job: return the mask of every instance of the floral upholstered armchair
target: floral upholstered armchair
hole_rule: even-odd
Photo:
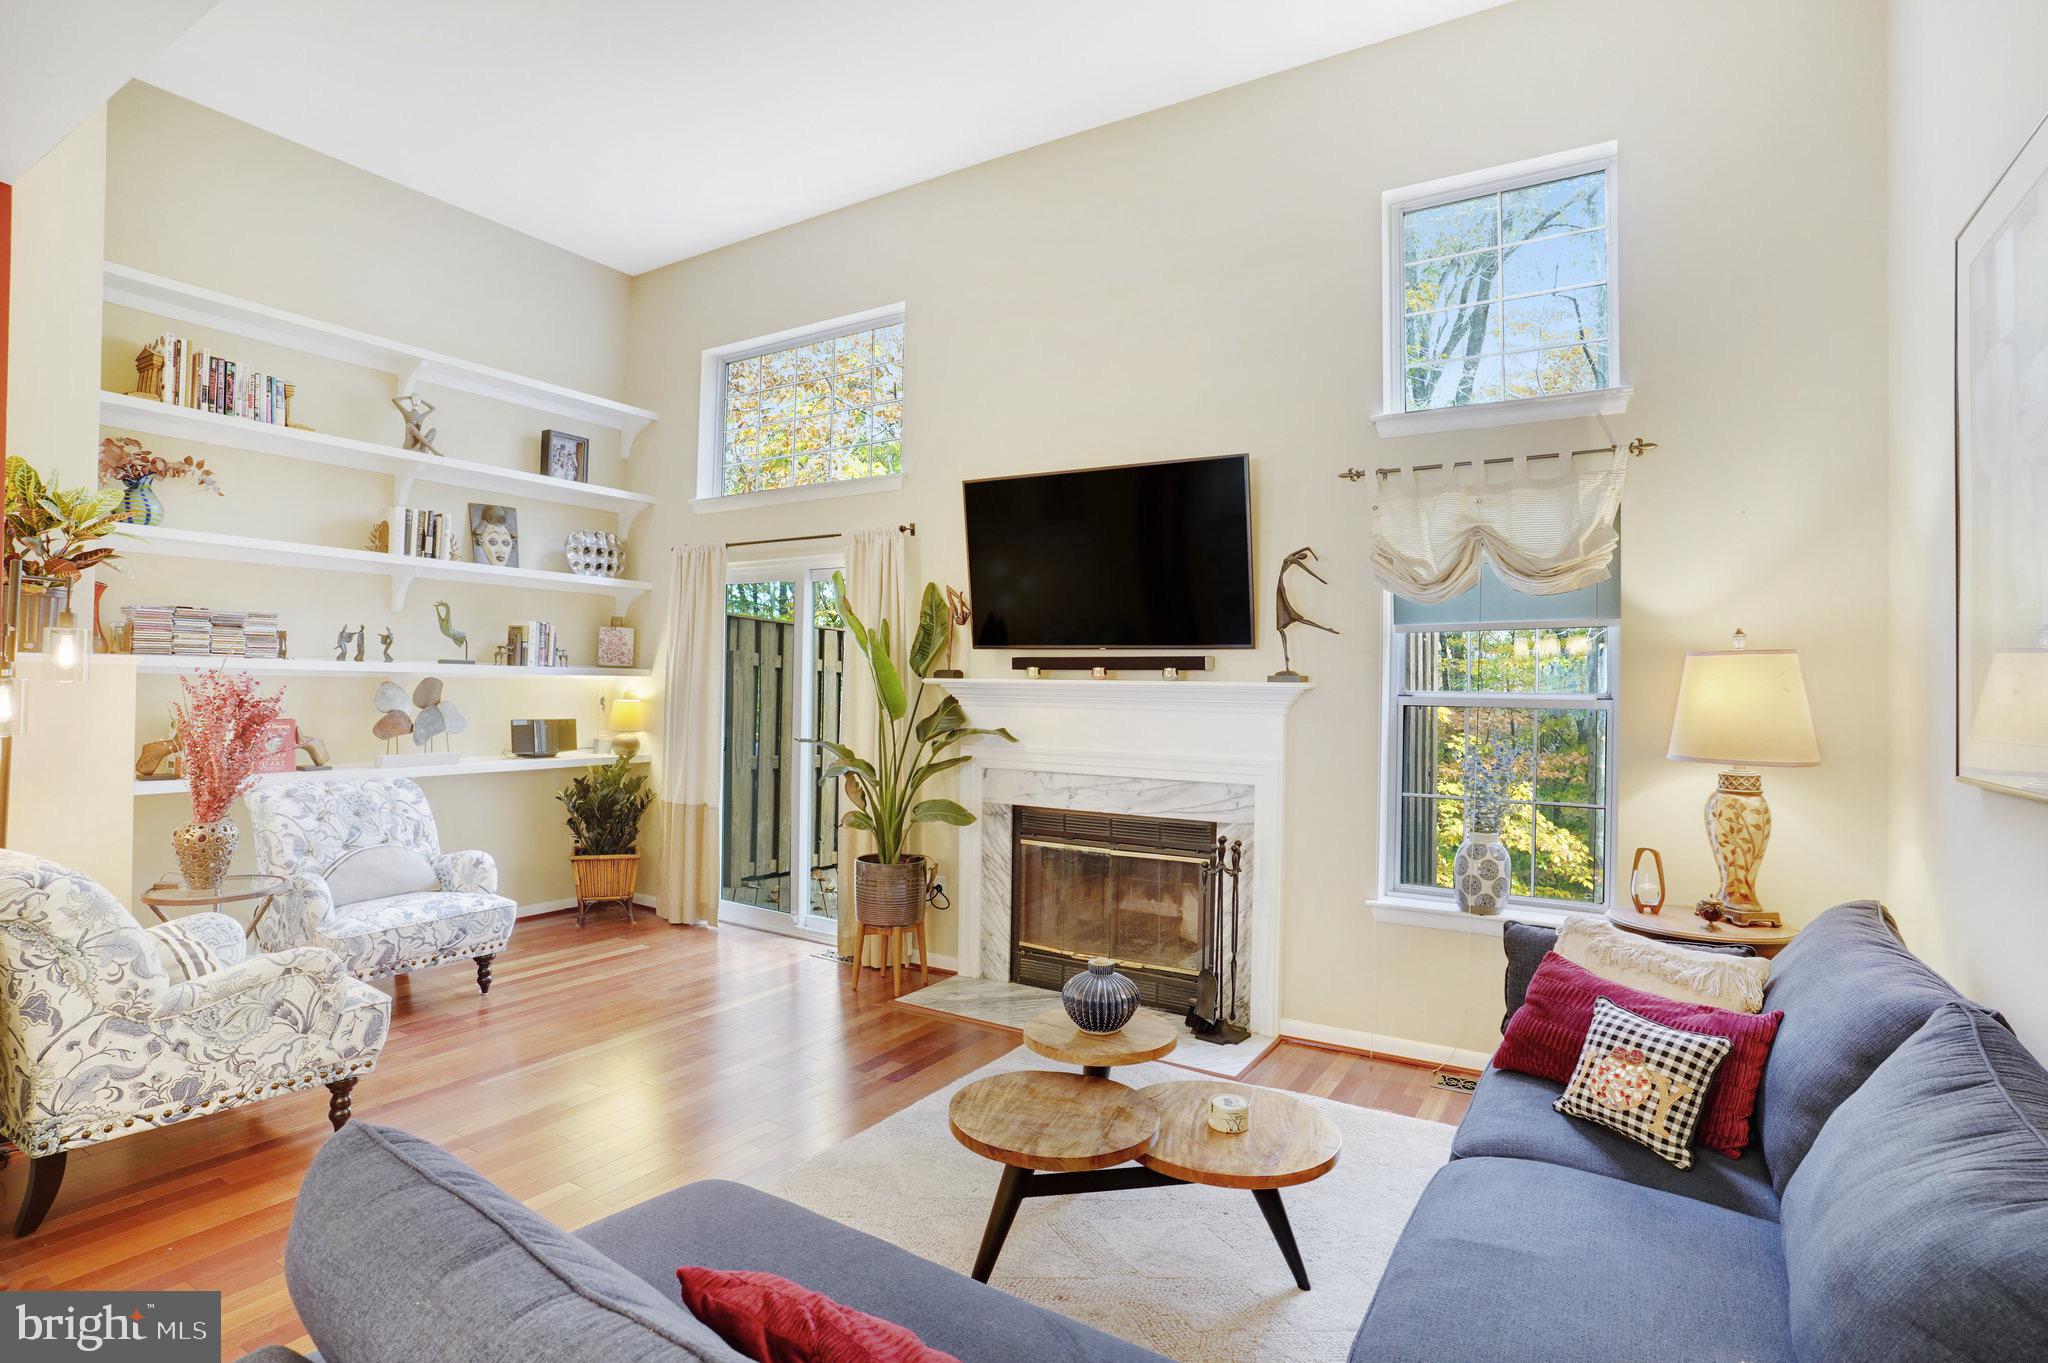
[[[402,778],[363,781],[313,781],[260,786],[245,796],[253,816],[257,870],[285,877],[288,883],[256,928],[257,941],[265,947],[318,946],[337,953],[351,974],[366,980],[473,957],[480,989],[489,992],[493,957],[509,942],[518,906],[498,893],[494,859],[480,850],[442,854],[432,811],[419,784]]]
[[[84,876],[32,855],[0,849],[0,1134],[30,1158],[29,1178],[14,1230],[18,1237],[34,1231],[56,1196],[68,1151],[316,1085],[330,1089],[329,1118],[337,1131],[348,1119],[355,1082],[374,1067],[387,1033],[390,1003],[379,991],[348,976],[334,953],[304,948],[247,956],[241,927],[221,914],[198,914],[145,932],[108,892]]]

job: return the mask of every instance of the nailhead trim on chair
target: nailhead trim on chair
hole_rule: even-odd
[[[212,1111],[224,1111],[239,1105],[289,1090],[294,1091],[321,1085],[350,1074],[360,1077],[376,1068],[376,1057],[365,1060],[353,1060],[331,1065],[285,1080],[207,1099],[199,1104],[164,1109],[160,1119],[147,1114],[126,1118],[120,1124],[124,1131],[139,1121],[153,1128],[185,1119],[190,1115],[206,1115]],[[89,1126],[61,1139],[32,1142],[24,1140],[12,1132],[0,1131],[2,1135],[33,1159],[103,1141],[116,1128],[110,1123],[96,1131]]]
[[[500,953],[509,943],[509,935],[495,943],[464,951],[445,951],[432,956],[400,961],[377,971],[354,975],[359,979],[367,981],[459,960],[470,960],[483,955]]]

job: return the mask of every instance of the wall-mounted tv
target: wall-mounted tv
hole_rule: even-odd
[[[989,648],[1247,648],[1255,645],[1248,455],[1215,457],[970,481],[964,487],[973,644]]]

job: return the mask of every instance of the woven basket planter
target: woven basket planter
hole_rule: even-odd
[[[640,857],[636,853],[620,855],[571,855],[579,913],[579,925],[584,922],[588,911],[594,905],[607,902],[624,902],[630,924],[633,916],[633,897]]]
[[[911,855],[896,863],[884,865],[872,853],[858,857],[856,864],[856,915],[860,923],[876,927],[899,927],[912,925],[922,921],[926,900],[927,862],[921,855]]]

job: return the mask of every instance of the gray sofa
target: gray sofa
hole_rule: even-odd
[[[1561,1085],[1489,1068],[1455,1137],[1451,1161],[1430,1183],[1403,1233],[1350,1353],[1353,1363],[1496,1363],[1500,1360],[1800,1363],[1925,1359],[2004,1363],[2048,1359],[2048,1074],[1992,1014],[1968,1001],[1903,948],[1879,905],[1860,901],[1826,911],[1776,958],[1764,1007],[1785,1012],[1766,1071],[1753,1145],[1740,1161],[1702,1150],[1685,1172],[1618,1136],[1551,1110]],[[1523,983],[1543,947],[1539,930],[1509,927],[1510,973]]]
[[[1453,1159],[1431,1182],[1403,1233],[1350,1353],[1355,1363],[1791,1361],[2048,1359],[2048,1075],[2002,1026],[1904,951],[1874,903],[1829,910],[1777,959],[1766,1006],[1786,1013],[1765,1078],[1757,1145],[1739,1162],[1706,1151],[1683,1173],[1620,1137],[1553,1112],[1557,1084],[1489,1070],[1453,1143]],[[678,1359],[730,1363],[739,1358],[682,1307],[674,1270],[682,1264],[773,1271],[908,1329],[967,1363],[1134,1363],[1159,1357],[773,1197],[729,1182],[690,1184],[571,1234],[556,1229],[433,1144],[360,1121],[333,1136],[313,1163],[299,1200],[284,1264],[294,1306],[329,1363]],[[1514,1008],[1548,936],[1510,925],[1509,1009]],[[297,1355],[271,1348],[249,1360],[286,1363]]]

